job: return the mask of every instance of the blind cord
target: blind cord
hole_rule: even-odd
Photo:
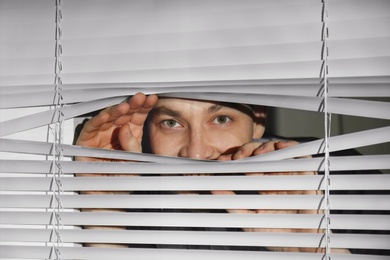
[[[61,39],[62,35],[61,23],[62,17],[61,0],[55,0],[56,9],[56,13],[55,17],[56,21],[55,40],[55,75],[54,86],[55,88],[53,102],[53,109],[55,109],[54,117],[52,119],[52,123],[49,127],[49,130],[53,139],[51,177],[52,175],[51,190],[52,195],[51,204],[52,215],[51,218],[51,236],[50,234],[51,250],[49,255],[49,259],[61,260],[61,255],[59,247],[64,245],[63,244],[59,230],[63,228],[60,213],[63,212],[60,197],[63,192],[61,181],[61,177],[63,177],[63,172],[61,162],[63,159],[63,149],[62,145],[63,141],[63,131],[64,115],[62,111],[63,106],[62,85],[61,75],[62,67],[61,57],[62,51]]]
[[[326,0],[323,0],[322,20],[323,24],[322,41],[323,41],[322,58],[322,74],[323,102],[324,124],[324,161],[325,159],[324,172],[325,184],[324,199],[326,207],[325,210],[325,218],[326,222],[325,235],[325,254],[323,259],[329,260],[331,259],[330,254],[331,241],[330,240],[330,202],[329,197],[330,175],[330,166],[329,145],[329,141],[331,125],[331,115],[328,111],[328,58],[329,54],[328,45],[329,30],[328,25],[328,4]]]

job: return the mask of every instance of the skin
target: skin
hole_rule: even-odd
[[[172,98],[159,98],[155,95],[146,96],[142,93],[138,93],[126,101],[116,106],[107,108],[86,123],[76,143],[77,145],[109,149],[122,150],[134,152],[142,152],[142,141],[145,123],[148,127],[150,147],[153,154],[211,160],[236,160],[277,150],[296,145],[296,142],[268,142],[264,143],[252,142],[252,140],[261,138],[264,133],[264,123],[266,115],[265,108],[258,106],[251,110],[244,106],[202,101]],[[319,214],[318,210],[304,211],[300,210],[280,211],[275,211],[258,209],[254,210],[243,209],[239,210],[226,210],[231,213],[260,214],[268,213]],[[244,231],[251,232],[322,232],[321,230],[263,229],[251,228]],[[320,194],[319,191],[258,191],[259,194]],[[322,249],[304,248],[269,248],[274,251],[318,252]],[[289,173],[272,173],[273,175],[316,174],[315,172],[291,172]],[[234,194],[234,191],[209,191],[213,194],[218,195]],[[84,161],[94,161],[102,159],[78,157],[75,160]],[[100,191],[91,191],[84,194],[105,194],[114,192]],[[246,175],[263,175],[269,173],[252,173]],[[92,209],[92,211],[104,211],[107,209]],[[92,173],[78,176],[94,176]],[[124,245],[102,245],[106,246],[126,246]],[[346,250],[337,250],[337,252],[349,252]]]
[[[163,98],[157,104],[154,108],[149,121],[150,145],[153,153],[156,154],[189,158],[198,159],[218,160],[228,156],[238,156],[238,152],[243,144],[250,143],[253,138],[258,138],[262,136],[264,132],[264,126],[258,123],[260,117],[264,118],[265,114],[261,112],[256,113],[257,116],[252,117],[246,113],[231,107],[223,106],[217,103],[209,102],[203,102],[183,99]]]

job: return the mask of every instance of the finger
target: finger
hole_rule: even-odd
[[[147,115],[156,103],[158,99],[156,95],[147,96],[142,93],[137,93],[126,101],[122,103],[112,107],[107,110],[108,118],[105,122],[113,122],[116,126],[121,126],[127,123],[131,120],[132,124],[143,125]]]
[[[112,145],[112,138],[107,136],[111,136],[117,127],[117,130],[125,124],[129,123],[132,128],[133,126],[133,135],[137,135],[138,139],[142,139],[142,134],[144,121],[146,120],[147,114],[153,107],[156,103],[158,99],[156,95],[152,95],[147,97],[142,93],[137,93],[137,94],[121,104],[104,109],[99,114],[88,121],[84,126],[78,138],[77,143],[85,146],[87,141],[90,146],[96,146],[103,147]],[[138,112],[140,110],[144,112],[144,115],[140,116],[134,116],[135,110]],[[134,125],[134,121],[138,120],[138,125]],[[102,142],[102,140],[109,142],[104,144],[98,142]],[[101,137],[104,132],[105,138]],[[136,109],[131,112],[131,108]]]
[[[214,195],[236,195],[233,191],[227,190],[214,190],[210,192]]]
[[[265,143],[264,143],[256,149],[253,153],[253,155],[259,155],[268,153],[276,150],[275,146],[277,142],[278,141],[270,141]]]
[[[275,147],[277,150],[286,148],[300,144],[298,143],[300,142],[292,141],[280,141],[275,143]]]
[[[127,123],[120,128],[120,129],[118,133],[119,144],[124,151],[135,152],[142,152],[142,148],[140,143],[138,139],[131,133],[130,127]]]
[[[119,142],[122,149],[126,151],[137,152],[142,152],[142,148],[141,146],[144,124],[149,113],[157,102],[158,98],[156,95],[146,96],[142,93],[138,93],[127,101],[129,111],[126,111],[126,114],[121,116],[114,122],[116,126],[120,127],[118,135]]]
[[[142,93],[137,93],[136,95],[132,97],[129,101],[129,110],[127,111],[127,115],[131,117],[131,123],[138,126],[143,126],[147,117],[149,113],[157,103],[158,99],[157,95],[154,95],[146,96]]]
[[[281,141],[275,144],[275,148],[278,150],[287,148],[297,145],[301,144],[300,143],[295,141]],[[295,157],[297,158],[311,158],[311,156],[309,155],[305,156]]]
[[[129,108],[129,104],[126,102],[124,102],[117,105],[109,107],[103,110],[97,115],[93,117],[84,125],[83,130],[84,133],[91,133],[97,131],[105,130],[109,128],[113,125],[114,121],[125,114],[126,114]]]
[[[123,115],[114,122],[116,126],[121,127],[125,124],[129,124],[130,128],[130,132],[137,138],[140,143],[142,139],[144,125],[149,113],[157,102],[158,100],[157,95],[146,96],[141,93],[139,93],[128,101],[129,108],[125,115]]]
[[[109,121],[115,122],[116,126],[121,126],[126,123],[130,120],[132,115],[137,112],[139,111],[146,99],[146,96],[142,93],[137,93],[126,101],[116,106],[111,107],[111,109],[107,111],[109,115]]]
[[[232,160],[232,154],[222,154],[224,155],[220,155],[216,160],[221,161],[228,161]]]
[[[262,146],[262,143],[254,142],[250,142],[252,143],[247,143],[243,145],[239,148],[238,149],[232,157],[233,160],[236,160],[249,157],[253,155],[253,152],[257,149]]]
[[[108,108],[104,110],[100,113],[98,117],[101,117],[105,119],[105,122],[114,122],[116,121],[123,116],[131,113],[132,114],[137,111],[138,111],[141,106],[145,102],[146,98],[145,94],[141,93],[137,93],[126,101],[114,106]],[[116,125],[123,125],[123,123],[120,123]],[[128,112],[131,111],[130,113]]]
[[[83,133],[91,133],[96,131],[100,129],[104,124],[108,122],[109,116],[108,112],[108,108],[99,113],[99,114],[93,117],[88,121],[85,124],[83,128]]]

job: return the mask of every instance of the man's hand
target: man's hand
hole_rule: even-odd
[[[144,94],[139,93],[122,103],[102,110],[99,114],[88,121],[84,126],[77,140],[76,145],[98,148],[136,152],[142,152],[142,140],[144,124],[149,113],[157,102],[158,99],[156,95],[145,96]],[[126,191],[82,191],[81,194],[93,195],[104,194],[119,194],[126,195],[130,193]],[[124,244],[105,244],[87,243],[83,246],[94,247],[128,247]],[[76,176],[83,177],[110,176],[110,177],[123,176],[120,174],[105,174],[83,173]],[[96,212],[125,211],[125,209],[80,209],[84,212]],[[126,227],[108,226],[84,226],[85,229],[123,229]],[[76,157],[75,160],[80,161],[105,161],[100,158],[80,157]]]
[[[83,128],[77,140],[76,145],[107,149],[131,151],[132,152],[142,152],[142,148],[141,144],[142,140],[144,124],[149,113],[157,102],[158,99],[156,95],[145,96],[143,93],[138,93],[125,102],[105,109],[86,123]],[[76,160],[90,160],[92,159],[78,158]]]
[[[247,143],[238,148],[231,151],[230,152],[232,153],[220,155],[218,159],[217,157],[217,160],[238,160],[240,159],[258,155],[268,153],[273,151],[282,149],[293,146],[299,144],[298,142],[294,141],[269,141],[264,143],[258,142],[253,142]]]
[[[248,143],[238,148],[230,154],[221,155],[217,160],[236,160],[266,153],[296,145],[298,144],[298,142],[292,141],[270,141],[264,143],[254,142]],[[228,212],[233,213],[256,214],[305,214],[303,213],[319,214],[320,210],[278,210],[256,209],[255,210],[243,209],[236,210],[228,209]],[[249,232],[301,232],[318,233],[322,231],[315,229],[306,230],[300,229],[277,229],[245,228],[244,231]],[[321,194],[321,192],[316,190],[294,191],[281,191],[256,191],[260,194],[267,195],[290,194],[308,194],[310,195]],[[266,173],[261,172],[257,173],[248,173],[245,175],[314,175],[318,173],[314,172],[292,172]],[[304,248],[281,248],[271,247],[268,249],[275,251],[315,252],[318,249]],[[234,191],[212,191],[212,194],[234,195]]]

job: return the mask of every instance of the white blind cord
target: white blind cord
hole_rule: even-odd
[[[323,101],[324,125],[324,150],[325,156],[324,175],[325,183],[324,200],[326,205],[325,212],[326,227],[325,234],[325,252],[324,259],[330,260],[330,249],[331,245],[330,236],[330,203],[329,196],[330,174],[329,141],[331,125],[331,115],[328,111],[328,54],[329,56],[328,47],[328,39],[329,35],[328,22],[328,8],[326,0],[323,0],[323,5],[322,16],[323,26],[322,39],[323,43],[322,56],[323,65],[322,63],[322,73]]]
[[[62,17],[61,0],[55,0],[56,10],[56,16],[55,14],[56,21],[55,44],[55,75],[54,86],[55,88],[53,102],[53,107],[55,110],[54,116],[52,119],[52,123],[49,127],[49,130],[53,138],[52,161],[51,173],[52,177],[51,190],[52,195],[51,204],[52,215],[51,218],[51,233],[50,240],[51,244],[50,259],[61,260],[61,253],[59,249],[63,244],[59,231],[63,227],[61,220],[60,213],[63,212],[60,198],[63,192],[62,189],[62,185],[60,180],[63,175],[61,163],[63,159],[63,150],[62,146],[63,140],[63,125],[64,119],[62,109],[63,105],[61,72],[62,68],[61,56],[62,52],[61,37],[62,37],[61,22]]]

